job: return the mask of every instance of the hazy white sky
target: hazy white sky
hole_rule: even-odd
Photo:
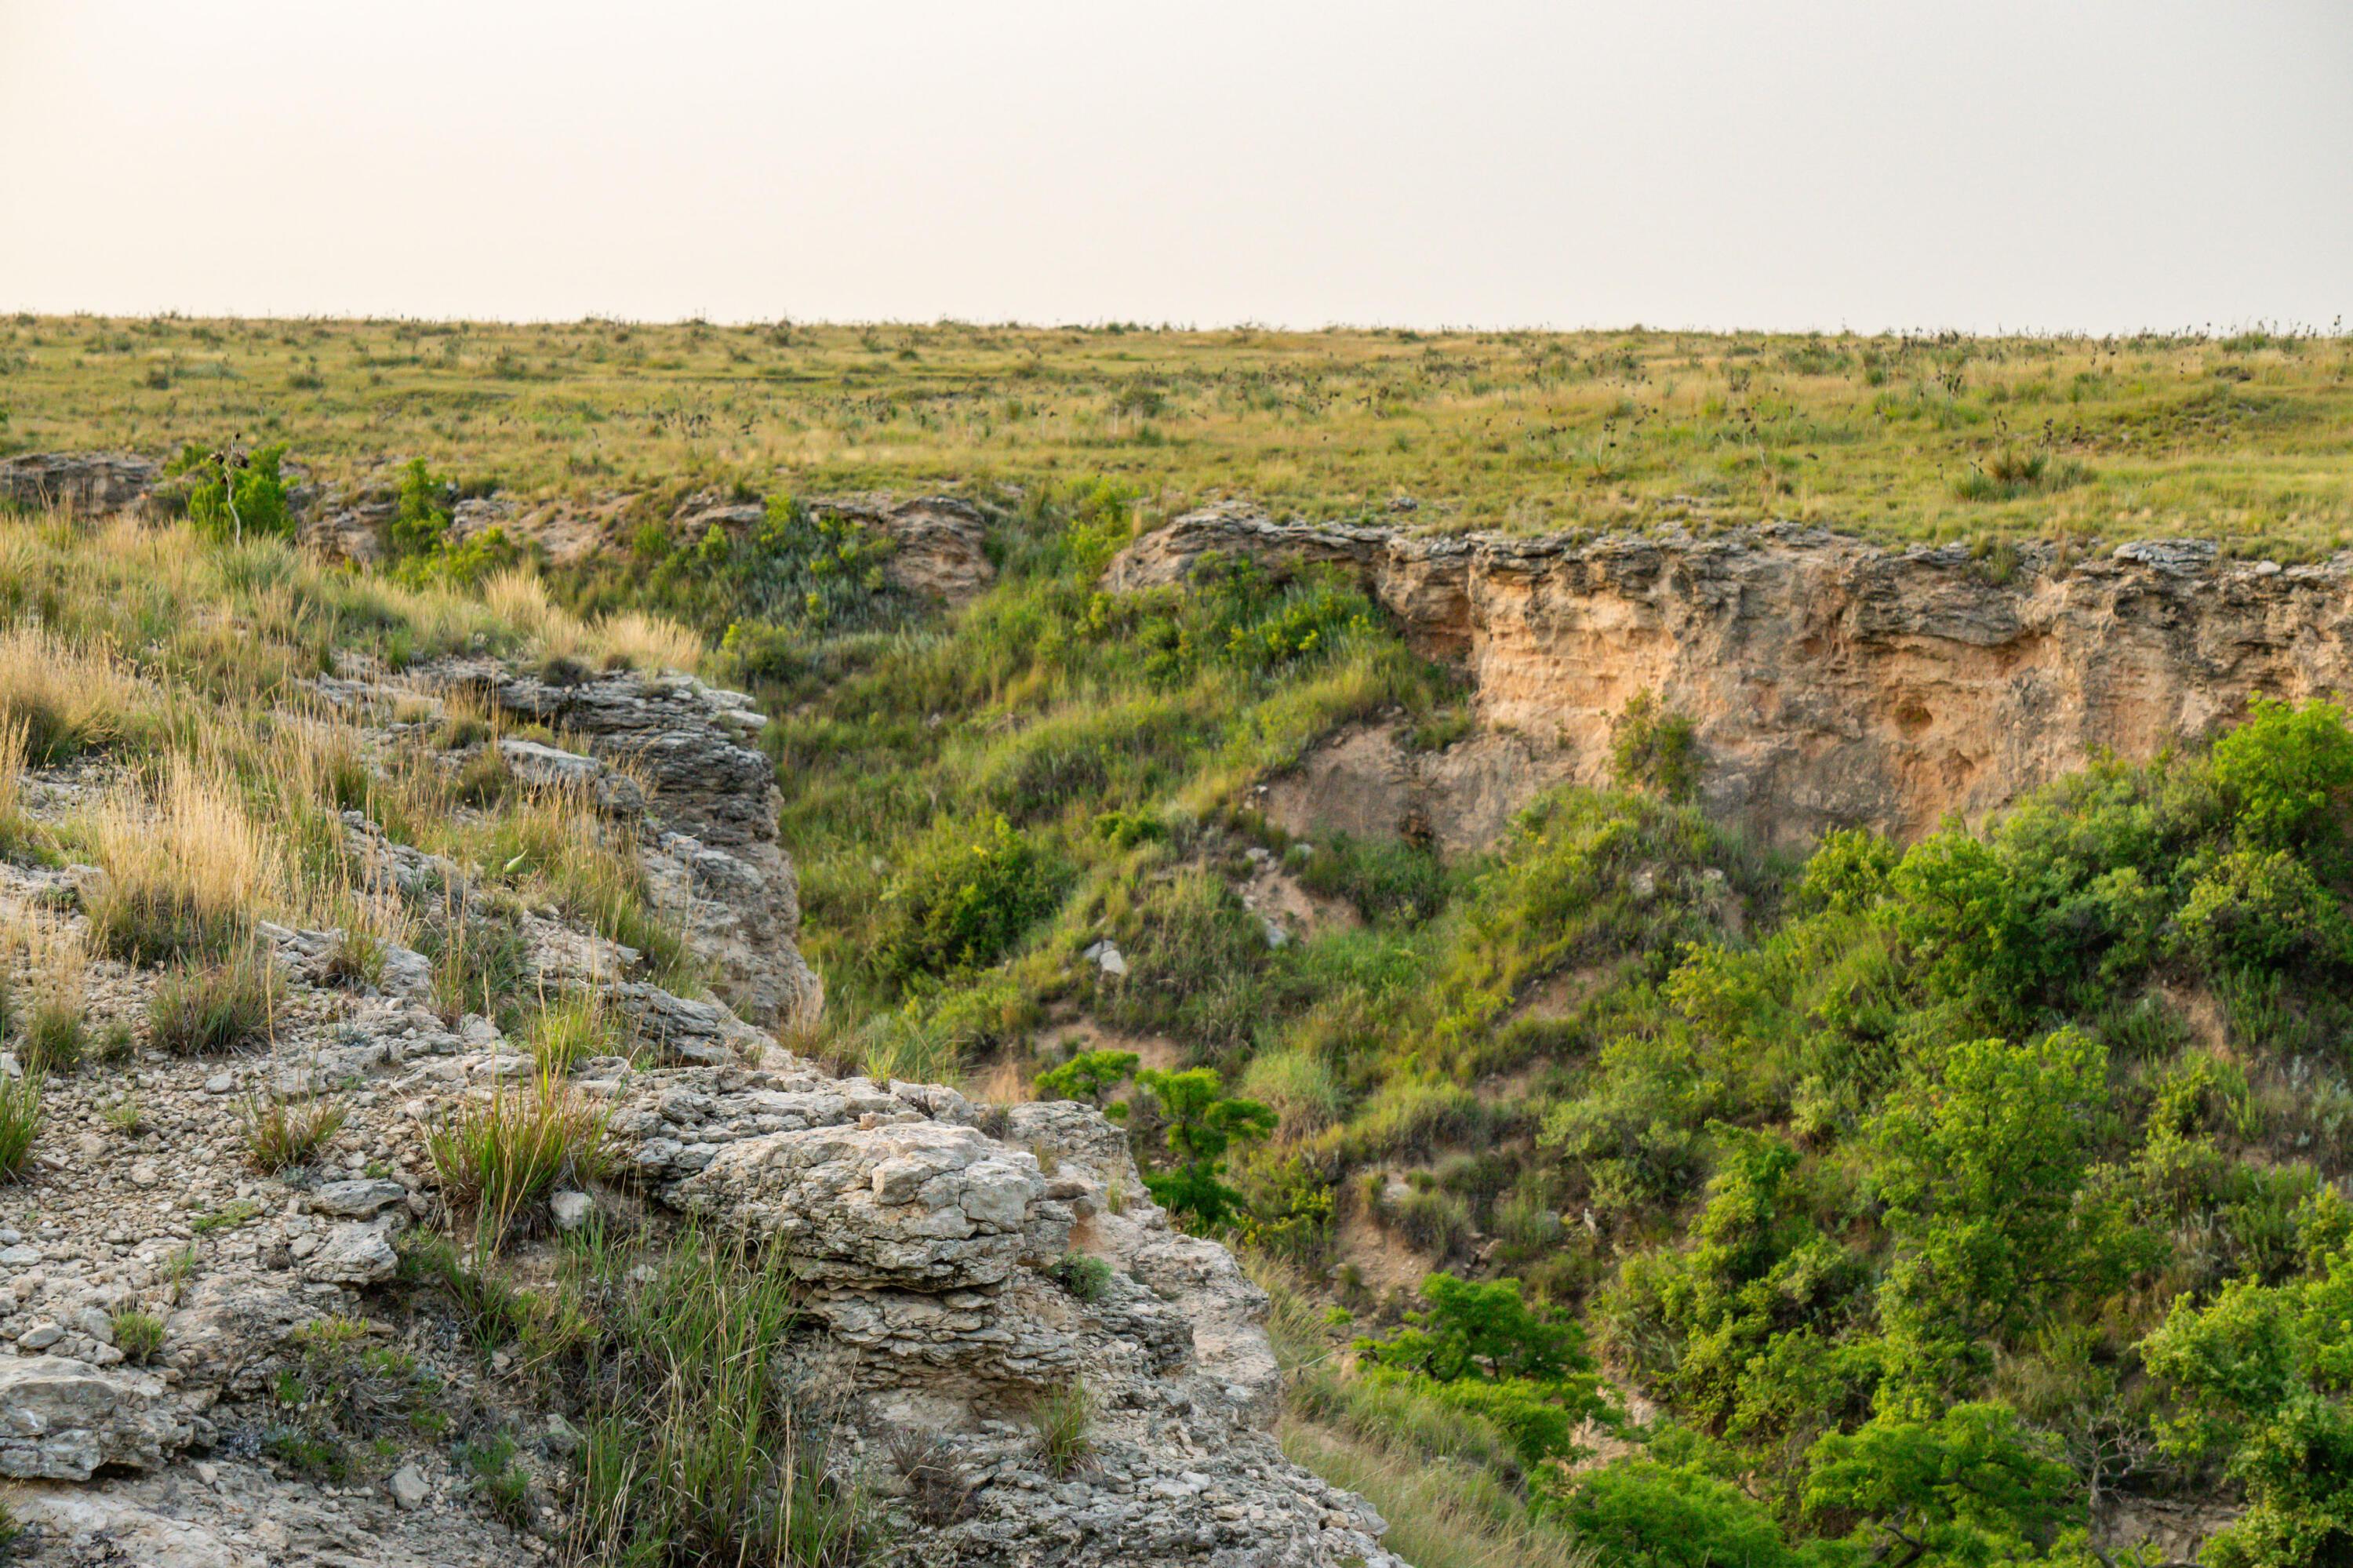
[[[2346,0],[1624,0],[1620,4],[999,3],[607,4],[417,0],[0,0],[0,308],[267,313],[1063,321],[2134,329],[2353,315],[2353,4]]]

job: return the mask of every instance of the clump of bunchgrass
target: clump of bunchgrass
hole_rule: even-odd
[[[542,1074],[561,1078],[583,1060],[602,1056],[627,1054],[627,1038],[621,1019],[601,991],[584,986],[541,1008],[531,1021],[525,1039]]]
[[[497,619],[529,637],[540,657],[543,676],[554,683],[570,683],[596,668],[640,668],[693,673],[700,665],[703,650],[699,637],[672,620],[638,611],[627,611],[586,622],[554,603],[541,578],[527,569],[511,568],[491,577],[484,585],[483,603]]]
[[[144,1364],[159,1353],[165,1340],[165,1325],[160,1317],[142,1310],[129,1309],[115,1312],[110,1319],[114,1345],[132,1364]]]
[[[32,836],[32,825],[24,807],[24,779],[28,758],[28,721],[21,715],[0,720],[0,852],[14,850],[25,844]]]
[[[572,1546],[578,1561],[794,1563],[800,1568],[842,1568],[863,1558],[869,1508],[860,1492],[832,1473],[827,1459],[828,1411],[814,1407],[813,1385],[788,1381],[783,1351],[796,1318],[793,1278],[779,1259],[690,1229],[662,1256],[633,1268],[627,1254],[610,1259],[607,1287],[615,1302],[606,1376],[596,1385],[585,1433]]]
[[[121,736],[138,701],[138,682],[121,660],[106,648],[74,645],[40,622],[22,620],[0,632],[0,713],[9,724],[23,726],[25,756],[42,764],[64,761]]]
[[[906,1486],[908,1500],[918,1521],[935,1530],[959,1521],[974,1513],[977,1483],[970,1470],[941,1437],[903,1429],[893,1436],[886,1452],[889,1464]]]
[[[494,1243],[517,1223],[536,1218],[561,1180],[586,1181],[603,1171],[604,1118],[553,1076],[543,1076],[531,1086],[505,1086],[448,1109],[427,1134],[427,1150],[451,1208],[474,1214]]]
[[[225,962],[208,964],[183,963],[164,977],[153,992],[147,1010],[151,1034],[156,1045],[175,1056],[225,1055],[258,1046],[270,1039],[281,992],[281,982],[272,958],[250,946]]]
[[[43,1077],[37,1072],[27,1072],[18,1078],[0,1078],[0,1180],[19,1178],[31,1158],[31,1153],[43,1117]]]
[[[280,859],[266,831],[248,811],[224,767],[175,753],[153,800],[136,790],[120,790],[99,810],[90,836],[105,879],[89,904],[90,922],[100,948],[126,961],[149,965],[195,956],[221,959],[244,944],[258,916],[274,905],[283,883]]]
[[[1028,1413],[1036,1434],[1039,1458],[1050,1473],[1058,1478],[1067,1477],[1082,1465],[1092,1449],[1091,1430],[1094,1414],[1093,1399],[1082,1379],[1074,1378],[1044,1393],[1032,1403]]]
[[[89,959],[82,929],[56,916],[33,907],[12,920],[0,938],[25,971],[29,997],[20,1015],[12,1019],[10,1031],[27,1064],[51,1073],[73,1072],[79,1065],[89,1045],[87,977]]]
[[[248,1160],[255,1169],[268,1175],[310,1164],[315,1155],[343,1128],[349,1112],[340,1099],[327,1097],[291,1103],[257,1097],[239,1103],[237,1113]]]

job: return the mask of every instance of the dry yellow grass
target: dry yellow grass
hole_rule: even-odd
[[[29,825],[25,814],[24,787],[27,756],[27,721],[20,715],[0,721],[0,844],[15,844],[25,837]]]
[[[628,611],[600,619],[593,628],[606,662],[617,662],[634,669],[692,673],[701,666],[703,652],[700,639],[683,626],[666,618],[638,611]]]
[[[20,906],[0,927],[0,950],[5,951],[13,966],[25,976],[35,1012],[78,1017],[87,1009],[90,953],[84,927],[37,908]]]
[[[491,616],[523,634],[543,660],[563,660],[591,667],[618,666],[692,673],[699,668],[703,655],[700,638],[683,626],[660,616],[632,610],[586,621],[553,601],[543,580],[532,571],[515,568],[495,574],[483,585],[482,602]]]
[[[26,620],[0,631],[0,715],[23,727],[25,754],[33,761],[59,761],[121,736],[139,698],[138,683],[123,662],[104,647],[72,644],[46,624]]]
[[[223,763],[175,752],[166,760],[160,783],[152,792],[134,784],[122,785],[99,808],[90,826],[90,841],[106,878],[90,906],[91,925],[102,945],[124,959],[150,963],[192,951],[218,953],[231,948],[256,918],[280,908],[287,888],[287,869],[279,843],[255,818]]]

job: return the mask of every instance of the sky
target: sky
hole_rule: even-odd
[[[2353,312],[2353,4],[2346,0],[1776,0],[1355,4],[828,0],[824,5],[394,0],[0,0],[0,310],[286,315],[1087,323],[2115,331],[2330,323]]]

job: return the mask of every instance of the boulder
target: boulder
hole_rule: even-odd
[[[726,1218],[780,1247],[794,1273],[804,1279],[939,1292],[999,1285],[1027,1258],[1052,1259],[1066,1246],[1072,1216],[1067,1205],[1049,1200],[1036,1156],[998,1144],[971,1127],[913,1120],[875,1127],[821,1127],[757,1137],[723,1146],[708,1166],[676,1187],[673,1200],[691,1212]]]

